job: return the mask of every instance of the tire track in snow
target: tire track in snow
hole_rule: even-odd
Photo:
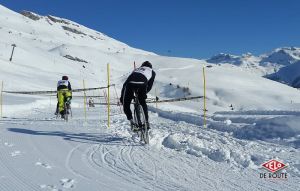
[[[109,189],[109,185],[106,184],[105,181],[100,181],[103,179],[101,173],[102,169],[97,170],[94,166],[91,165],[91,158],[98,149],[99,149],[100,145],[91,145],[84,143],[85,144],[80,144],[76,146],[70,150],[66,159],[66,167],[73,175],[81,178],[85,181],[89,181],[89,184],[98,183],[98,186],[104,186]],[[72,161],[74,161],[74,166],[72,165]],[[87,169],[82,167],[88,167],[86,168],[90,170],[85,170]],[[80,165],[80,169],[78,168]]]
[[[65,161],[65,166],[68,170],[70,172],[74,175],[84,179],[88,181],[92,181],[90,180],[92,179],[86,176],[82,174],[84,173],[81,173],[73,168],[72,169],[71,162],[72,158],[74,158],[75,153],[80,147],[86,145],[84,144],[78,144],[78,145],[74,147],[69,151]]]
[[[103,181],[99,181],[104,179],[102,178],[106,176],[102,169],[100,169],[98,165],[95,164],[95,162],[93,162],[93,158],[96,152],[100,149],[101,145],[99,144],[95,147],[97,148],[94,148],[95,146],[89,148],[89,150],[86,156],[89,156],[86,158],[86,162],[85,162],[87,167],[97,175],[92,177],[94,177],[94,181],[98,183],[102,186],[104,186],[109,189],[110,187],[111,186],[105,183],[107,182]],[[92,151],[91,153],[90,151],[91,149]]]
[[[124,145],[123,148],[119,149],[121,148],[109,149],[103,146],[102,161],[103,163],[111,168],[111,172],[118,176],[119,176],[120,173],[124,179],[125,177],[125,179],[133,184],[135,184],[138,179],[131,177],[133,179],[129,179],[127,175],[132,173],[132,171],[131,169],[127,169],[125,165],[123,164],[124,160],[115,160],[116,159],[120,159],[120,154],[124,148]],[[114,151],[118,151],[119,150],[118,154],[114,154]],[[119,166],[117,166],[118,162],[119,161]]]
[[[98,164],[94,159],[94,161],[97,165],[101,166],[105,165],[109,167],[111,172],[118,176],[120,176],[133,184],[141,183],[142,181],[141,189],[149,190],[166,190],[170,189],[173,190],[177,190],[182,188],[172,184],[179,180],[172,177],[172,175],[167,172],[164,172],[161,167],[162,177],[166,178],[162,181],[158,181],[158,175],[157,168],[158,168],[156,164],[167,163],[169,161],[162,161],[159,156],[153,157],[153,155],[148,154],[149,150],[150,149],[146,149],[142,146],[124,146],[120,149],[111,149],[106,146],[102,145],[101,154],[102,152],[102,164]],[[180,172],[180,168],[173,166],[179,176]],[[169,181],[164,182],[167,178]],[[127,178],[131,176],[130,180]],[[137,162],[140,161],[140,163]]]
[[[152,189],[155,190],[159,189],[160,190],[168,190],[173,188],[171,187],[175,187],[172,189],[179,189],[178,187],[173,185],[173,183],[177,181],[177,180],[173,178],[173,176],[166,172],[161,168],[160,167],[160,171],[163,175],[160,177],[168,177],[163,180],[164,181],[159,181],[158,174],[158,169],[157,164],[161,164],[161,166],[165,166],[165,161],[155,154],[156,151],[153,151],[150,155],[149,152],[151,148],[150,146],[145,146],[147,147],[139,147],[133,150],[128,154],[128,158],[130,159],[131,164],[130,164],[138,176],[142,179],[147,182],[147,184],[151,185]],[[138,163],[136,162],[141,161],[143,162]],[[148,164],[143,165],[143,163],[147,163]],[[165,181],[167,178],[168,180],[169,181]],[[153,156],[156,155],[156,157]]]
[[[151,155],[144,151],[146,150],[142,148],[138,149],[140,150],[135,150],[128,155],[132,165],[135,166],[137,166],[136,171],[139,176],[143,179],[150,185],[152,184],[152,189],[155,190],[157,189],[164,190],[164,187],[160,185],[159,185],[157,177],[158,177],[157,172],[157,166],[155,162],[154,162],[155,160]],[[146,170],[144,165],[139,165],[135,162],[133,161],[138,161],[139,159],[134,160],[134,156],[136,156],[137,151],[141,156],[141,151],[143,156],[140,157],[143,161],[146,157],[151,164],[152,164],[152,169],[150,166],[149,168],[154,170],[151,172]],[[140,172],[137,171],[139,170]],[[145,158],[142,158],[143,157]],[[147,176],[149,177],[146,177]],[[153,181],[150,181],[151,180]]]
[[[151,152],[151,150],[142,146],[137,147],[129,144],[134,142],[132,141],[126,144],[131,147],[126,149],[123,148],[118,154],[112,150],[108,150],[107,152],[104,152],[103,159],[104,162],[111,165],[111,167],[125,178],[128,176],[132,176],[132,174],[140,180],[145,181],[147,186],[143,189],[152,190],[170,190],[177,190],[188,189],[182,185],[178,185],[178,181],[181,176],[181,168],[177,166],[172,164],[168,160],[164,160],[165,157],[160,156],[160,154],[156,154],[157,150]],[[160,178],[163,178],[158,181],[159,177],[158,172],[158,168],[156,164],[160,164]],[[122,164],[116,164],[119,163],[125,163],[127,167],[125,169],[123,164],[122,168],[118,167]],[[172,169],[176,169],[171,171],[165,170],[166,166],[170,167]],[[114,155],[109,157],[109,154]],[[123,170],[126,172],[119,172]],[[120,160],[115,160],[117,158]],[[194,169],[193,167],[189,169]],[[122,126],[122,122],[120,125]]]
[[[110,173],[119,178],[113,179],[112,181],[115,181],[116,185],[114,185],[119,187],[119,190],[124,190],[124,189],[123,185],[127,187],[127,183],[130,182],[134,188],[137,189],[137,187],[135,187],[135,182],[127,176],[129,174],[125,174],[124,171],[120,170],[119,167],[116,167],[116,162],[113,158],[115,157],[112,154],[112,161],[106,158],[113,152],[119,150],[119,148],[110,149],[101,145],[97,151],[101,151],[100,152],[96,152],[92,155],[91,159],[92,165],[96,166],[99,170],[103,171],[103,170],[107,171],[108,174],[106,175],[109,175],[104,178],[108,178],[111,180],[111,178],[109,174]],[[123,181],[125,180],[126,182]]]

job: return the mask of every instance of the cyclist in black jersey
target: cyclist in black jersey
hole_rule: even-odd
[[[129,76],[123,85],[120,101],[123,105],[124,113],[125,113],[128,120],[130,121],[131,127],[134,126],[132,114],[130,107],[131,102],[134,97],[134,92],[138,90],[138,98],[140,103],[143,108],[145,114],[146,122],[148,126],[148,128],[150,128],[148,120],[149,119],[148,112],[148,108],[146,102],[147,94],[152,88],[153,84],[156,74],[152,69],[152,64],[148,61],[144,61],[141,66],[133,71]]]

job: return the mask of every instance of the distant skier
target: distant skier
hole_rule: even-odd
[[[57,95],[58,101],[56,110],[55,114],[58,115],[58,113],[61,114],[62,118],[64,118],[65,111],[64,108],[64,104],[67,103],[67,107],[70,107],[71,102],[70,102],[72,98],[72,91],[71,84],[68,80],[68,76],[62,76],[62,80],[59,80],[57,84]]]
[[[90,97],[88,103],[89,107],[95,107],[94,101],[92,97]]]
[[[138,130],[133,128],[135,128],[135,126],[133,121],[132,112],[130,106],[131,102],[134,97],[134,92],[138,90],[138,98],[140,103],[143,108],[145,115],[147,126],[150,128],[148,120],[149,119],[148,114],[148,108],[146,102],[147,95],[146,95],[152,88],[153,84],[156,74],[152,69],[152,65],[149,61],[145,61],[141,66],[133,71],[129,76],[123,85],[120,101],[123,105],[124,113],[126,114],[127,118],[130,122],[131,128],[133,130]]]

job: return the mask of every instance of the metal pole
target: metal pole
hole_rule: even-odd
[[[204,100],[203,98],[204,102],[204,117],[203,115],[204,119],[204,121],[203,125],[205,129],[206,127],[206,83],[205,72],[205,68],[203,64],[203,83],[204,87],[203,85],[204,91]]]
[[[157,89],[155,87],[155,97],[156,109],[158,108],[157,101],[158,101],[157,98],[158,97],[157,94]]]
[[[110,69],[109,65],[110,66],[108,62],[107,65],[107,85],[108,89],[107,96],[107,104],[108,102],[107,106],[108,108],[107,107],[108,111],[108,117],[107,115],[108,119],[108,129],[110,126]]]
[[[3,107],[3,82],[2,80],[1,90],[0,103],[1,101],[0,105],[1,103],[1,119],[3,116],[3,109],[2,111]]]
[[[85,85],[85,81],[83,80],[84,96],[84,109],[85,121],[85,123],[87,119],[86,108],[86,98]]]
[[[14,51],[14,48],[17,46],[14,44],[12,44],[12,48],[13,47],[10,59],[11,62],[12,60],[13,55]]]

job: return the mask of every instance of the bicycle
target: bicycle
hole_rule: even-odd
[[[57,119],[60,114],[62,119],[63,118],[66,121],[68,121],[69,117],[70,114],[72,118],[72,111],[71,106],[70,99],[71,98],[67,97],[67,91],[63,91],[62,94],[64,98],[64,105],[63,109],[64,113],[62,114],[57,113]]]
[[[138,130],[137,131],[138,136],[140,137],[140,141],[142,141],[146,144],[149,144],[149,130],[147,125],[145,116],[144,111],[142,107],[139,102],[138,98],[138,94],[139,93],[135,92],[134,101],[134,117],[133,119],[134,123]]]
[[[72,113],[71,106],[69,102],[70,101],[66,101],[64,104],[64,113],[63,117],[64,115],[63,119],[67,121],[68,121],[69,117],[70,114],[72,118]]]

